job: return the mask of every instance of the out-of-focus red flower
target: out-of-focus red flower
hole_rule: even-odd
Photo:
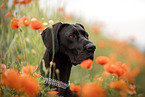
[[[135,68],[131,71],[128,72],[124,75],[121,77],[127,79],[129,83],[134,83],[135,79],[134,78],[139,74],[140,70],[137,66],[136,68]]]
[[[83,60],[85,61],[81,62],[80,66],[83,68],[87,68],[87,69],[91,70],[92,68],[93,61],[90,59],[86,59],[88,60]]]
[[[20,0],[19,3],[20,5],[24,4],[28,4],[33,0]]]
[[[41,73],[39,71],[39,74],[35,73],[33,73],[33,76],[36,77],[40,78],[41,77]]]
[[[16,89],[18,91],[22,91],[29,97],[34,97],[38,94],[40,90],[40,86],[38,81],[31,76],[26,74],[20,74],[17,70],[13,69],[9,69],[5,70],[4,72],[2,72],[1,76],[1,80],[0,80],[2,85],[6,85],[13,89]]]
[[[82,88],[81,93],[81,97],[106,97],[106,90],[102,88],[102,85],[98,83],[87,83],[83,85]]]
[[[27,66],[23,66],[21,70],[23,72],[21,73],[29,74],[33,73],[33,72],[35,68],[32,66],[28,64]]]
[[[0,64],[0,85],[3,84],[1,85],[5,85],[4,80],[5,80],[5,76],[4,72],[6,69],[6,65],[4,64]]]
[[[44,26],[42,22],[41,24],[41,22],[37,20],[33,20],[32,22],[31,20],[31,29],[34,30],[44,30],[45,26]]]
[[[3,71],[0,75],[0,85],[6,85],[6,81],[5,83],[6,78],[4,73]]]
[[[95,75],[93,79],[94,81],[98,81],[102,82],[103,81],[103,77],[98,77],[98,75]]]
[[[110,60],[109,59],[108,57],[104,56],[100,56],[96,58],[95,62],[98,64],[103,65],[108,64]]]
[[[98,74],[96,74],[93,79],[95,82],[97,80]]]
[[[110,73],[114,74],[118,77],[120,78],[121,77],[126,74],[129,70],[126,64],[122,64],[121,62],[114,62],[116,63],[111,63],[104,65],[105,72],[106,71]]]
[[[21,19],[22,23],[22,26],[26,26],[24,27],[29,26],[30,22],[31,24],[30,17],[23,16]]]
[[[105,48],[107,44],[104,40],[100,40],[99,42],[98,40],[98,46],[101,48]]]
[[[2,80],[2,84],[6,85],[14,89],[16,89],[20,88],[20,83],[19,79],[20,77],[18,71],[13,69],[9,69],[5,70],[2,74],[1,78]]]
[[[10,23],[10,25],[13,29],[17,29],[17,28],[21,27],[20,20],[18,19],[13,18]]]
[[[123,65],[119,64],[118,63],[118,68],[115,74],[119,77],[120,77],[126,74],[129,70],[126,64],[121,64]]]
[[[40,91],[40,86],[38,81],[31,76],[29,75],[23,74],[20,76],[21,80],[21,90],[22,90],[30,97],[35,97]]]
[[[113,88],[119,91],[121,97],[126,97],[126,96],[128,92],[128,84],[123,80],[114,80],[116,81],[112,81],[109,85],[110,88]]]
[[[56,94],[57,96],[58,92],[56,91],[49,91],[47,92],[50,96],[51,94],[51,97],[55,97]]]
[[[65,19],[69,20],[73,19],[73,15],[70,13],[69,14],[65,14],[64,18],[62,19]]]
[[[70,85],[70,90],[71,90],[76,93],[78,94],[76,95],[80,95],[81,89],[82,88],[78,85],[74,85],[72,82]]]
[[[104,70],[110,73],[115,73],[117,70],[117,66],[114,64],[110,64],[112,63],[104,65]]]
[[[0,72],[2,72],[6,70],[6,65],[4,64],[0,64]]]
[[[130,38],[130,39],[133,43],[135,40],[135,36],[132,35]]]
[[[13,15],[9,12],[7,13],[6,13],[4,17],[12,17]]]
[[[10,97],[26,97],[24,96],[23,96],[13,95]]]
[[[115,53],[111,53],[110,55],[109,53],[109,58],[111,62],[116,62],[117,56]]]
[[[111,81],[111,83],[109,85],[110,88],[113,88],[117,90],[121,90],[128,89],[128,87],[127,83],[123,80],[114,80],[116,81]]]
[[[100,27],[98,25],[94,24],[92,27],[92,29],[95,35],[96,34],[100,33]]]
[[[15,5],[19,3],[19,1],[18,0],[14,0],[13,3],[13,5]]]
[[[13,5],[20,4],[20,5],[24,4],[28,4],[33,0],[14,0],[13,3]]]
[[[6,8],[5,4],[3,2],[0,6],[0,8]]]
[[[101,74],[104,78],[108,78],[110,75],[110,73],[105,71]]]
[[[136,89],[135,91],[136,87],[136,86],[131,84],[129,85],[128,94],[132,95],[136,94]]]
[[[24,57],[20,56],[17,56],[16,59],[16,61],[24,60]]]
[[[59,11],[63,11],[64,10],[63,7],[59,7],[58,9]]]

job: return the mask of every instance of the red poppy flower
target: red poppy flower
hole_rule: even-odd
[[[6,8],[5,4],[3,2],[0,6],[0,8]]]
[[[116,80],[114,81],[113,81],[109,84],[110,88],[115,88],[113,89],[121,90],[128,89],[128,87],[127,83],[123,80]]]
[[[24,57],[20,56],[17,56],[16,59],[16,61],[24,60]]]
[[[47,92],[51,97],[55,97],[58,93],[57,91],[49,91]]]
[[[1,81],[2,85],[6,85],[13,89],[15,89],[19,91],[20,90],[24,92],[24,93],[30,97],[35,97],[36,95],[37,94],[38,94],[40,90],[40,86],[38,81],[31,76],[30,75],[22,74],[18,74],[20,73],[16,70],[12,69],[8,69],[4,71],[1,75]]]
[[[23,16],[21,19],[22,23],[22,26],[26,26],[24,27],[29,26],[30,22],[31,24],[30,17]]]
[[[106,90],[102,88],[102,85],[98,83],[87,83],[82,86],[81,97],[106,97]]]
[[[33,73],[33,76],[36,77],[40,78],[41,77],[41,73],[39,71],[39,74],[35,73]]]
[[[23,74],[20,76],[21,80],[20,83],[21,81],[21,90],[25,92],[29,97],[34,97],[38,94],[40,90],[40,86],[38,81],[31,76],[29,75]]]
[[[101,74],[104,78],[108,78],[110,75],[110,73],[105,71]]]
[[[58,9],[59,11],[63,11],[63,7],[59,7]]]
[[[9,12],[7,13],[6,13],[4,17],[12,17],[13,15]]]
[[[28,4],[33,0],[20,0],[19,3],[20,5],[24,4]]]
[[[62,19],[68,19],[69,20],[73,19],[73,16],[70,12],[69,14],[65,14],[64,18]]]
[[[13,18],[10,23],[10,25],[13,29],[17,29],[17,28],[21,27],[20,20],[18,19]]]
[[[103,77],[98,77],[98,75],[95,75],[93,79],[95,81],[103,82],[104,78],[103,80]]]
[[[116,53],[112,53],[108,55],[110,60],[112,61],[110,62],[116,62],[117,57]]]
[[[94,34],[98,34],[100,31],[100,27],[97,25],[95,23],[92,27],[92,31],[93,29]]]
[[[97,57],[95,61],[96,61],[97,64],[104,65],[109,63],[109,58],[105,56],[100,56],[98,57]]]
[[[81,62],[80,66],[83,68],[88,68],[90,71],[92,68],[93,61],[90,59],[88,59],[86,60],[82,62]]]
[[[80,95],[81,89],[82,88],[78,85],[74,85],[72,82],[70,85],[70,90],[71,90],[76,93],[78,94],[76,95]]]
[[[122,77],[128,80],[129,83],[134,83],[135,78],[134,80],[134,78],[139,74],[140,70],[137,66],[136,68],[135,68],[131,71],[128,72],[124,75]]]
[[[117,68],[116,74],[119,78],[120,77],[127,73],[128,72],[128,68],[126,64],[124,64],[120,65],[122,64],[118,65],[118,70]]]
[[[2,77],[2,83],[14,89],[18,89],[20,87],[20,83],[19,79],[20,77],[18,71],[13,69],[7,69],[7,70],[3,72]]]
[[[132,84],[129,85],[128,94],[132,95],[136,94],[136,89],[135,91],[136,87],[135,85],[130,85]]]
[[[31,20],[31,29],[34,30],[44,30],[45,26],[44,26],[42,22],[41,24],[41,22],[37,20],[33,20],[32,22]]]
[[[112,63],[104,65],[104,68],[107,72],[111,73],[115,73],[117,70],[117,66],[114,64],[110,64]]]
[[[111,83],[109,85],[110,88],[113,88],[119,91],[120,95],[120,97],[126,97],[126,96],[128,92],[128,84],[123,80],[114,80],[116,81],[111,81]]]
[[[15,5],[19,3],[19,1],[18,0],[14,0],[13,3],[13,5]]]
[[[6,65],[4,64],[0,64],[0,72],[2,72],[6,70]]]
[[[28,64],[27,66],[23,66],[21,70],[23,72],[21,73],[29,74],[33,73],[34,69],[34,67]]]
[[[121,62],[114,62],[116,63],[111,63],[104,65],[104,69],[108,72],[114,74],[118,77],[120,78],[121,77],[126,74],[129,70],[126,64],[122,64]]]

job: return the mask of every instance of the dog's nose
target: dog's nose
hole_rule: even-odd
[[[93,43],[88,43],[86,46],[87,51],[91,52],[95,51],[96,47]]]

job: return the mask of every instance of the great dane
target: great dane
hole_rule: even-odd
[[[68,83],[69,85],[69,79],[72,66],[72,65],[76,65],[87,59],[91,59],[93,60],[95,48],[96,48],[94,44],[88,40],[88,34],[85,30],[84,26],[80,24],[76,23],[77,24],[71,24],[58,22],[52,26],[52,29],[50,28],[49,27],[44,30],[41,35],[42,35],[42,39],[44,44],[46,48],[45,55],[44,53],[43,59],[45,63],[45,67],[48,68],[50,68],[50,61],[51,63],[53,53],[54,53],[55,57],[54,58],[55,65],[55,69],[59,70],[59,81],[57,75],[55,72],[55,76],[53,79],[52,76],[54,71],[54,67],[52,65],[51,70],[51,78],[48,78],[48,85],[49,83],[51,88],[52,87],[56,88],[56,91],[59,91],[59,95],[65,97],[73,97],[77,96],[70,90]],[[42,62],[41,61],[40,69],[42,76],[46,75],[44,74]],[[52,37],[52,31],[53,29],[54,37],[54,48],[53,48]],[[47,74],[47,77],[49,77],[49,74]],[[55,52],[53,52],[53,50],[54,49]],[[58,83],[60,84],[57,84]]]

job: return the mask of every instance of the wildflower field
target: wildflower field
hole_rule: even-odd
[[[93,42],[96,46],[95,56],[93,61],[88,59],[84,61],[79,65],[73,67],[71,72],[70,81],[70,89],[74,92],[81,97],[145,97],[145,83],[144,85],[145,77],[145,53],[140,51],[133,45],[134,39],[130,39],[130,41],[118,40],[114,40],[111,36],[107,37],[104,36],[101,31],[101,27],[95,24],[90,24],[85,22],[80,18],[73,16],[73,14],[68,14],[64,12],[65,7],[56,6],[57,10],[49,7],[45,10],[40,9],[38,0],[13,0],[12,6],[8,6],[8,0],[1,0],[0,3],[0,97],[53,97],[58,96],[57,94],[58,92],[53,89],[48,88],[50,87],[45,87],[45,78],[40,75],[39,66],[45,51],[45,47],[42,41],[41,36],[41,32],[47,27],[53,23],[61,22],[74,23],[79,23],[83,24],[86,30],[89,34],[89,40]],[[47,13],[51,12],[51,14]]]

